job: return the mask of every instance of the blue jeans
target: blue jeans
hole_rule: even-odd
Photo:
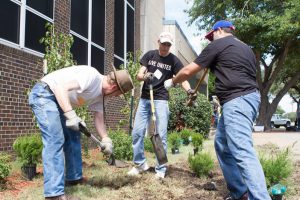
[[[134,125],[132,133],[133,143],[133,150],[134,154],[133,161],[136,165],[141,165],[147,161],[144,154],[144,139],[147,127],[148,127],[148,122],[151,123],[151,107],[150,100],[141,98],[138,107],[135,118]],[[162,140],[165,152],[167,152],[167,129],[169,117],[169,108],[167,100],[154,100],[155,111],[156,117],[156,130],[159,134]],[[158,165],[158,161],[154,171],[164,173],[166,172],[166,165]]]
[[[76,131],[66,128],[65,124],[65,119],[63,115],[63,112],[59,106],[53,93],[47,89],[47,85],[44,83],[37,83],[32,90],[29,97],[29,103],[32,108],[41,131],[43,144],[43,150],[42,155],[43,163],[44,185],[44,193],[45,197],[50,197],[64,194],[64,180],[77,180],[82,178],[82,163],[81,152],[80,133]]]
[[[233,197],[237,199],[247,192],[250,200],[271,200],[267,190],[264,173],[253,146],[252,135],[252,126],[257,114],[260,103],[260,95],[257,91],[252,93],[238,97],[224,104],[221,117],[219,121],[215,138],[215,149],[228,189]]]

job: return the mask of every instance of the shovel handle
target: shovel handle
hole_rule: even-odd
[[[153,121],[156,121],[155,112],[154,100],[153,93],[153,88],[152,84],[149,85],[150,91],[150,99],[151,109],[152,117]]]
[[[96,143],[100,146],[101,150],[104,150],[105,148],[98,138],[97,138],[92,134],[89,132],[87,128],[80,123],[79,124],[79,131],[83,133],[85,135],[90,138]]]

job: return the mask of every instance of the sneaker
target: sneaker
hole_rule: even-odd
[[[157,179],[164,179],[165,177],[165,173],[160,172],[156,172],[155,177]]]
[[[248,200],[248,193],[247,192],[243,194],[240,198],[236,199],[235,199],[230,195],[232,194],[227,195],[224,199],[225,200]]]
[[[128,172],[126,173],[131,176],[136,176],[141,173],[147,171],[149,168],[148,164],[146,162],[142,164],[142,165],[134,167]]]
[[[46,196],[45,200],[82,200],[80,198],[73,196],[63,195],[59,195],[61,196],[47,197]]]

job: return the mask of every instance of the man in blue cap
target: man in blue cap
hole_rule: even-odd
[[[179,71],[177,75],[171,79],[166,80],[164,84],[167,89],[190,78],[199,71],[204,68],[209,68],[215,74],[216,78],[215,84],[216,88],[216,94],[222,107],[222,112],[217,129],[215,139],[215,150],[228,188],[231,193],[224,199],[229,200],[269,200],[271,199],[268,193],[266,186],[265,177],[260,163],[253,147],[252,132],[253,121],[255,120],[260,103],[260,96],[256,79],[256,59],[254,54],[250,47],[238,39],[233,34],[234,26],[230,21],[222,20],[215,23],[212,30],[205,36],[211,42],[192,63],[189,64]]]

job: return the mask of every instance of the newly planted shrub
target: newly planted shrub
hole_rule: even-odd
[[[170,148],[178,149],[180,146],[181,145],[180,140],[181,140],[180,136],[178,132],[174,131],[175,132],[170,132],[172,133],[168,134],[168,144],[172,147]]]
[[[261,154],[260,156],[260,160],[265,176],[267,184],[268,188],[269,187],[275,184],[284,182],[285,181],[289,178],[292,173],[293,169],[293,163],[290,157],[290,152],[288,147],[284,150],[278,151],[269,156],[266,156],[266,154]]]
[[[11,169],[10,160],[10,158],[8,154],[4,153],[0,153],[0,186],[1,188],[1,184],[5,182],[4,179],[8,176]]]
[[[189,165],[192,170],[198,177],[207,176],[208,176],[214,167],[214,161],[209,153],[203,152],[200,153],[195,155],[196,156],[189,155],[188,160]]]
[[[184,129],[180,131],[180,136],[183,141],[184,146],[185,145],[188,145],[190,141],[189,142],[190,137],[193,132],[193,131],[188,129]]]
[[[203,149],[202,148],[203,142],[204,139],[202,135],[198,133],[193,133],[191,137],[192,137],[192,144],[194,148],[194,154],[197,154],[199,150]]]
[[[16,152],[18,157],[22,163],[22,166],[31,166],[35,165],[40,162],[41,158],[43,145],[42,142],[41,136],[39,134],[35,134],[33,135],[29,135],[18,137],[15,141],[13,145],[13,148]]]
[[[116,159],[123,160],[131,160],[133,159],[132,140],[131,136],[130,136],[123,130],[119,130],[121,129],[113,131],[111,129],[109,132],[109,136],[112,140],[114,147],[114,154]]]

